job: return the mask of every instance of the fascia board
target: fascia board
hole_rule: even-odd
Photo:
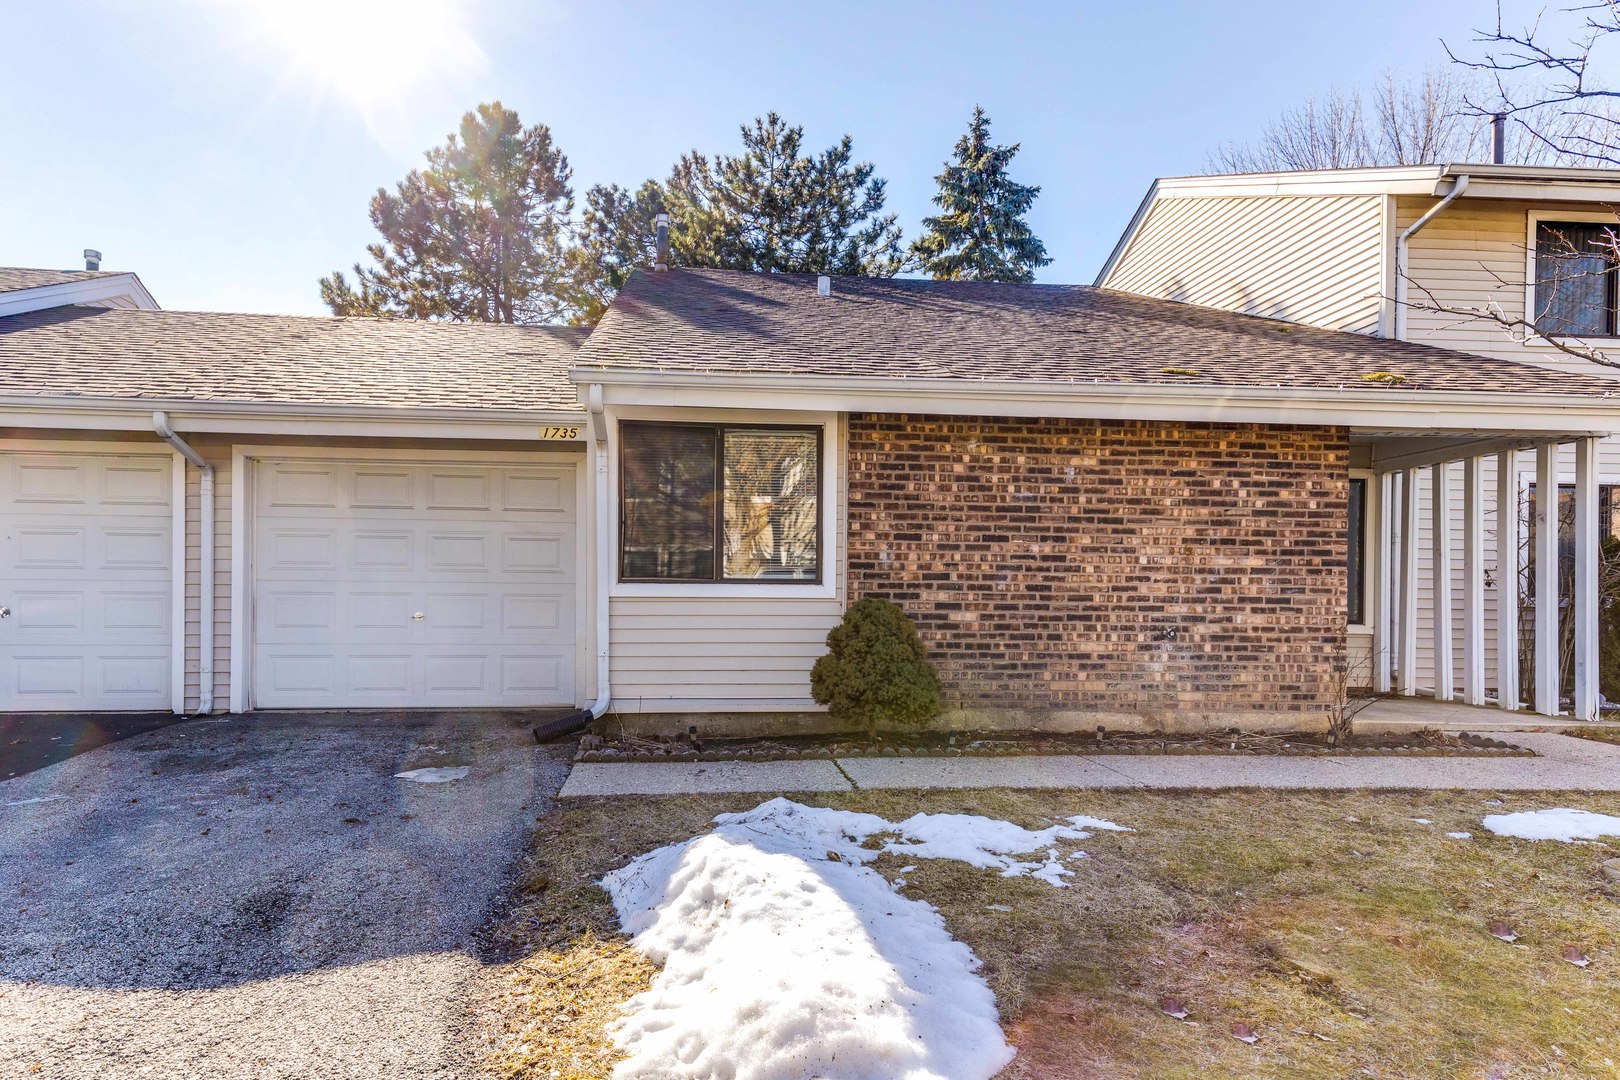
[[[859,412],[893,412],[1091,419],[1128,419],[1348,426],[1355,428],[1493,433],[1502,431],[1568,435],[1620,433],[1620,396],[1488,393],[1348,388],[1220,387],[1155,384],[1059,383],[805,376],[761,376],[577,369],[571,375],[579,384],[601,384],[608,403],[625,405]]]

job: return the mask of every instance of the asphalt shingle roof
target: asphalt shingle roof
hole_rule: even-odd
[[[1332,331],[1079,285],[1031,285],[835,277],[830,298],[817,296],[816,277],[705,270],[637,271],[578,355],[578,366],[729,373],[1007,380],[1305,388],[1377,388],[1365,375],[1385,371],[1406,377],[1399,389],[1586,395],[1620,393],[1620,383],[1415,344]]]
[[[67,306],[0,318],[0,394],[424,408],[480,408],[547,411],[580,409],[567,373],[585,333],[583,329],[380,319],[332,318],[94,308]]]
[[[63,271],[27,268],[0,267],[0,293],[16,291],[111,276],[118,276],[120,272],[110,271]]]

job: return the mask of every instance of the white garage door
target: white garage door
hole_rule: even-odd
[[[0,453],[0,607],[10,611],[0,622],[0,711],[157,710],[171,708],[172,542],[173,457],[166,455],[44,454]]]
[[[254,485],[253,704],[260,708],[379,708],[566,705],[574,702],[576,579],[575,467],[568,465],[480,466],[266,460],[257,466]]]

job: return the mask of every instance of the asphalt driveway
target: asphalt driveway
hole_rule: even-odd
[[[525,725],[505,716],[268,714],[248,718],[188,722],[130,738],[0,784],[0,1075],[174,1077],[466,1076],[472,1073],[486,960],[477,932],[502,905],[509,871],[567,773],[565,747],[536,747]],[[438,785],[394,779],[404,769],[470,765],[468,778]]]

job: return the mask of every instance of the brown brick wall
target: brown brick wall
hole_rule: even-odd
[[[1344,428],[956,418],[854,414],[849,419],[849,582],[851,599],[874,594],[896,601],[916,620],[942,678],[956,721],[1077,728],[1108,722],[1169,729],[1242,723],[1258,726],[1317,726],[1339,689],[1335,669],[1346,658],[1344,584],[1347,550],[1348,438]]]

